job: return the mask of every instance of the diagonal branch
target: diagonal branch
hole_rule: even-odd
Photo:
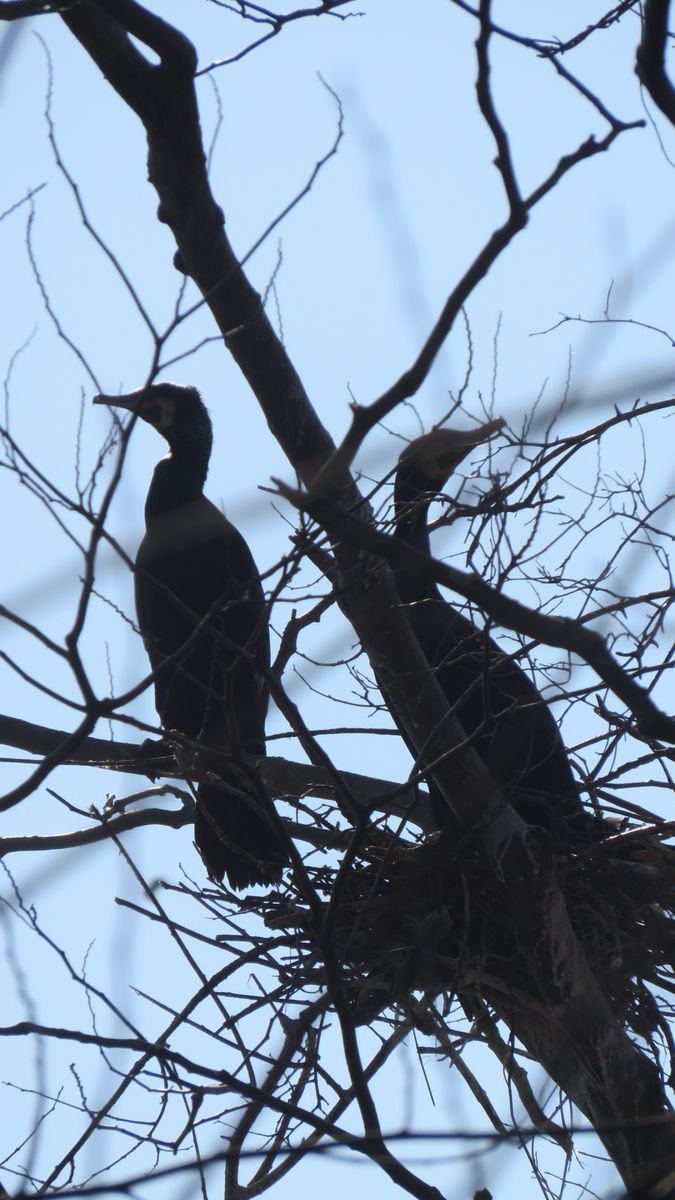
[[[675,90],[668,77],[665,63],[670,5],[669,0],[646,0],[642,21],[642,39],[636,55],[636,74],[654,102],[661,110],[671,123],[675,125]]]

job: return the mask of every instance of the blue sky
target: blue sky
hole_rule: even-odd
[[[261,292],[276,279],[271,314],[322,419],[336,440],[348,428],[350,399],[369,404],[409,366],[453,285],[507,211],[491,138],[474,108],[474,22],[447,0],[366,0],[352,19],[301,20],[252,55],[202,75],[198,89],[207,144],[221,119],[212,159],[212,183],[236,251],[242,255],[303,185],[336,136],[336,92],[344,110],[344,139],[307,196],[253,257],[249,272]],[[76,443],[85,474],[108,428],[107,414],[89,405],[93,392],[127,390],[143,382],[152,359],[152,340],[121,277],[83,226],[71,189],[55,164],[45,113],[51,68],[51,113],[57,146],[96,231],[122,267],[158,330],[170,325],[180,285],[169,233],[156,219],[156,196],[147,182],[142,131],[55,16],[23,25],[0,77],[0,213],[37,188],[31,221],[26,203],[0,221],[0,251],[5,289],[0,354],[13,435],[33,460],[64,488],[74,488]],[[569,369],[575,406],[560,428],[568,433],[611,413],[615,397],[650,396],[648,380],[660,378],[665,396],[675,371],[667,329],[672,316],[673,136],[651,113],[632,72],[637,18],[629,14],[617,29],[589,39],[569,63],[623,120],[647,119],[646,128],[623,133],[609,152],[577,167],[540,207],[467,306],[474,361],[466,409],[478,415],[487,403],[517,427],[539,395],[544,415],[556,409]],[[26,898],[57,941],[67,929],[75,962],[87,954],[98,983],[152,1029],[154,1018],[129,990],[129,983],[179,999],[191,982],[169,947],[160,953],[155,933],[113,903],[116,894],[138,898],[137,885],[112,845],[10,862]],[[288,526],[260,487],[292,473],[240,375],[219,344],[212,342],[166,371],[166,377],[199,385],[214,419],[215,445],[207,491],[246,535],[263,570],[287,549]],[[5,470],[0,473],[1,559],[8,564],[1,600],[62,639],[76,606],[82,558],[43,505]],[[536,185],[562,154],[605,129],[596,112],[541,62],[518,46],[495,43],[493,83],[525,192]],[[392,468],[402,442],[444,414],[466,375],[467,337],[461,324],[451,334],[419,396],[366,441],[357,464],[369,476]],[[406,1049],[383,1084],[383,1122],[395,1130],[409,1117],[423,1129],[485,1124],[445,1065],[428,1066],[437,1105],[430,1107],[413,1048]],[[109,604],[94,603],[84,638],[88,667],[100,690],[130,688],[147,670],[140,640]],[[142,501],[153,464],[162,452],[152,429],[136,430],[110,526],[131,555],[142,532]],[[82,1021],[51,952],[14,920],[17,951],[43,1020]],[[344,701],[337,724],[368,724],[349,679],[305,664],[288,688],[315,727],[336,724],[334,687]],[[353,1185],[385,1200],[392,1186],[376,1169],[335,1158],[307,1163],[275,1188],[279,1200],[317,1182],[329,1196]],[[568,1],[558,6],[496,4],[495,18],[541,36],[565,38],[601,14],[602,5]],[[204,3],[190,5],[190,27],[202,67],[235,54],[254,29],[226,10]],[[338,766],[402,779],[410,764],[395,738],[326,738]],[[176,880],[181,864],[197,879],[199,863],[185,831],[133,835],[128,845],[146,873]],[[0,674],[4,710],[60,728],[71,728],[74,714],[4,668]],[[74,805],[102,805],[108,791],[121,792],[128,782],[103,772],[62,770],[49,782]],[[6,832],[69,829],[75,820],[40,788],[32,800],[2,816]],[[27,671],[74,696],[73,680],[35,641],[9,626],[2,641]],[[538,1193],[523,1154],[503,1150],[476,1168],[474,1186],[517,1187],[523,1197]],[[668,427],[663,420],[646,427],[651,497],[672,490]],[[96,586],[119,610],[132,613],[131,577],[113,554],[102,552]],[[355,640],[343,623],[331,618],[303,644],[310,658],[341,657]],[[634,430],[607,441],[606,468],[627,474],[638,469],[642,444]],[[170,340],[168,354],[181,354],[215,331],[201,311]],[[447,1159],[423,1172],[450,1194],[467,1169],[452,1144]],[[28,1096],[10,1092],[8,1147],[18,1141],[33,1110]],[[613,315],[656,326],[563,324],[560,316],[600,318],[611,288]],[[81,352],[79,358],[53,328],[30,262],[31,253],[62,330]],[[647,559],[627,567],[626,589],[633,593],[652,578]],[[61,1130],[62,1116],[46,1124],[40,1155],[53,1160]],[[602,536],[589,536],[582,560],[590,575],[605,551]],[[2,1077],[23,1078],[31,1054],[19,1044]],[[568,482],[575,498],[595,467],[587,458]],[[17,985],[1,1021],[21,1020],[25,1006]],[[53,1089],[71,1058],[47,1051]],[[152,6],[180,25],[186,8],[176,1]],[[2,765],[6,790],[24,777],[25,767]],[[141,721],[155,722],[147,694],[132,710]],[[504,1084],[492,1069],[485,1085],[504,1101]],[[601,1193],[610,1176],[594,1164],[592,1186]],[[298,746],[281,741],[274,751],[300,758]],[[436,1144],[412,1151],[433,1161],[441,1154]],[[272,712],[268,732],[283,732],[282,718]],[[92,1057],[90,1086],[102,1087]],[[273,617],[280,629],[288,607]]]

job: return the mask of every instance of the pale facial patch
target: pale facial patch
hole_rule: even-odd
[[[172,428],[175,423],[175,402],[173,398],[162,396],[154,396],[143,404],[141,414],[144,420],[160,431]]]

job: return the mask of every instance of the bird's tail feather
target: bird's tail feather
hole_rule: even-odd
[[[197,792],[197,811],[195,819],[195,843],[209,875],[213,879],[219,881],[226,875],[230,885],[236,889],[273,883],[280,879],[282,867],[288,863],[288,855],[260,798],[225,783],[213,784],[201,784]]]

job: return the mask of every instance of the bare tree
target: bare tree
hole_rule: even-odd
[[[108,256],[152,345],[147,383],[178,362],[189,365],[208,341],[236,364],[295,474],[270,485],[293,530],[264,576],[278,647],[268,682],[274,702],[307,763],[276,755],[245,762],[252,780],[277,802],[289,839],[290,866],[280,887],[245,897],[186,877],[157,886],[137,868],[123,837],[130,829],[190,826],[201,769],[184,738],[149,761],[138,742],[159,732],[132,707],[154,682],[144,664],[126,689],[103,687],[87,642],[92,610],[106,602],[96,579],[104,551],[132,570],[129,549],[115,536],[112,512],[122,493],[135,422],[115,426],[85,466],[77,431],[75,488],[43,469],[11,414],[17,349],[5,378],[4,464],[17,491],[39,501],[79,552],[81,585],[69,629],[58,639],[15,607],[2,606],[2,617],[40,652],[40,675],[25,669],[22,652],[1,655],[6,668],[69,712],[65,728],[47,728],[17,709],[0,718],[3,743],[32,755],[28,768],[1,800],[3,814],[21,813],[64,765],[89,766],[173,780],[77,813],[77,830],[26,832],[27,820],[0,838],[3,857],[114,842],[146,897],[125,906],[172,940],[191,982],[180,1010],[146,996],[160,1022],[139,1023],[70,959],[66,936],[57,944],[10,875],[12,912],[57,959],[88,1006],[75,1021],[26,998],[26,1019],[2,1025],[2,1037],[96,1049],[109,1074],[105,1099],[93,1103],[75,1065],[80,1132],[66,1131],[47,1168],[41,1139],[67,1106],[38,1070],[38,1113],[27,1147],[3,1147],[6,1169],[20,1176],[20,1193],[131,1191],[152,1171],[156,1181],[187,1177],[208,1195],[213,1164],[223,1167],[228,1198],[268,1191],[308,1156],[337,1146],[368,1159],[402,1190],[425,1199],[442,1194],[405,1156],[413,1132],[392,1136],[379,1112],[379,1082],[402,1045],[448,1063],[481,1107],[498,1143],[512,1138],[530,1158],[543,1191],[550,1190],[538,1166],[537,1147],[546,1138],[570,1158],[576,1132],[593,1128],[632,1196],[675,1196],[675,1139],[671,1093],[673,960],[671,823],[657,809],[658,792],[670,797],[675,721],[668,710],[671,495],[653,490],[639,465],[628,477],[604,462],[605,447],[621,444],[638,464],[644,444],[661,437],[674,404],[664,379],[641,373],[619,394],[591,398],[572,382],[551,403],[542,398],[509,427],[473,387],[474,347],[466,307],[481,282],[508,259],[530,219],[577,172],[643,128],[643,119],[620,119],[574,68],[574,56],[639,15],[636,0],[624,0],[563,42],[541,39],[495,23],[490,3],[452,2],[474,26],[476,95],[503,191],[506,215],[449,291],[411,364],[371,403],[353,403],[349,429],[337,446],[317,413],[274,319],[275,274],[262,297],[248,275],[251,256],[302,204],[344,136],[340,100],[334,141],[297,194],[244,254],[233,247],[210,179],[195,86],[200,76],[224,71],[312,16],[333,24],[358,16],[354,0],[329,0],[284,11],[246,2],[218,3],[226,29],[241,21],[241,48],[200,68],[190,36],[134,0],[2,0],[0,17],[11,22],[50,14],[64,25],[145,133],[158,221],[170,231],[180,286],[169,323],[148,312],[132,271],[108,249],[61,154],[59,132],[48,108],[50,144],[88,232]],[[404,572],[438,584],[533,677],[560,715],[594,837],[571,843],[526,817],[495,779],[414,634],[396,585]],[[420,393],[445,342],[464,319],[467,370],[449,405],[453,425],[490,421],[491,439],[473,453],[474,476],[455,479],[440,525],[469,532],[463,569],[404,543],[387,507],[395,454],[370,482],[351,471],[369,437]],[[491,71],[504,45],[556,73],[591,113],[596,132],[565,148],[524,186]],[[350,631],[352,647],[316,675],[331,712],[340,697],[381,718],[381,735],[403,740],[414,763],[407,780],[382,778],[362,749],[358,772],[343,770],[288,685],[291,665],[311,656],[311,633],[329,620]],[[665,66],[669,5],[647,0],[634,46],[640,82],[670,122],[675,109]],[[79,338],[72,338],[52,303],[30,232],[26,246],[49,315],[78,358],[83,379],[102,390]],[[478,1046],[504,1071],[512,1114],[506,1119],[486,1083]],[[452,813],[454,836],[436,830],[428,784]],[[206,336],[179,341],[193,313],[208,317]],[[644,553],[651,561],[649,590],[629,586]],[[589,543],[602,545],[602,567],[587,572]],[[538,1063],[551,1084],[543,1096],[529,1078]],[[101,721],[122,730],[122,741],[94,736]],[[8,934],[8,960],[21,988],[22,972]],[[130,640],[138,635],[129,612],[116,612]]]

